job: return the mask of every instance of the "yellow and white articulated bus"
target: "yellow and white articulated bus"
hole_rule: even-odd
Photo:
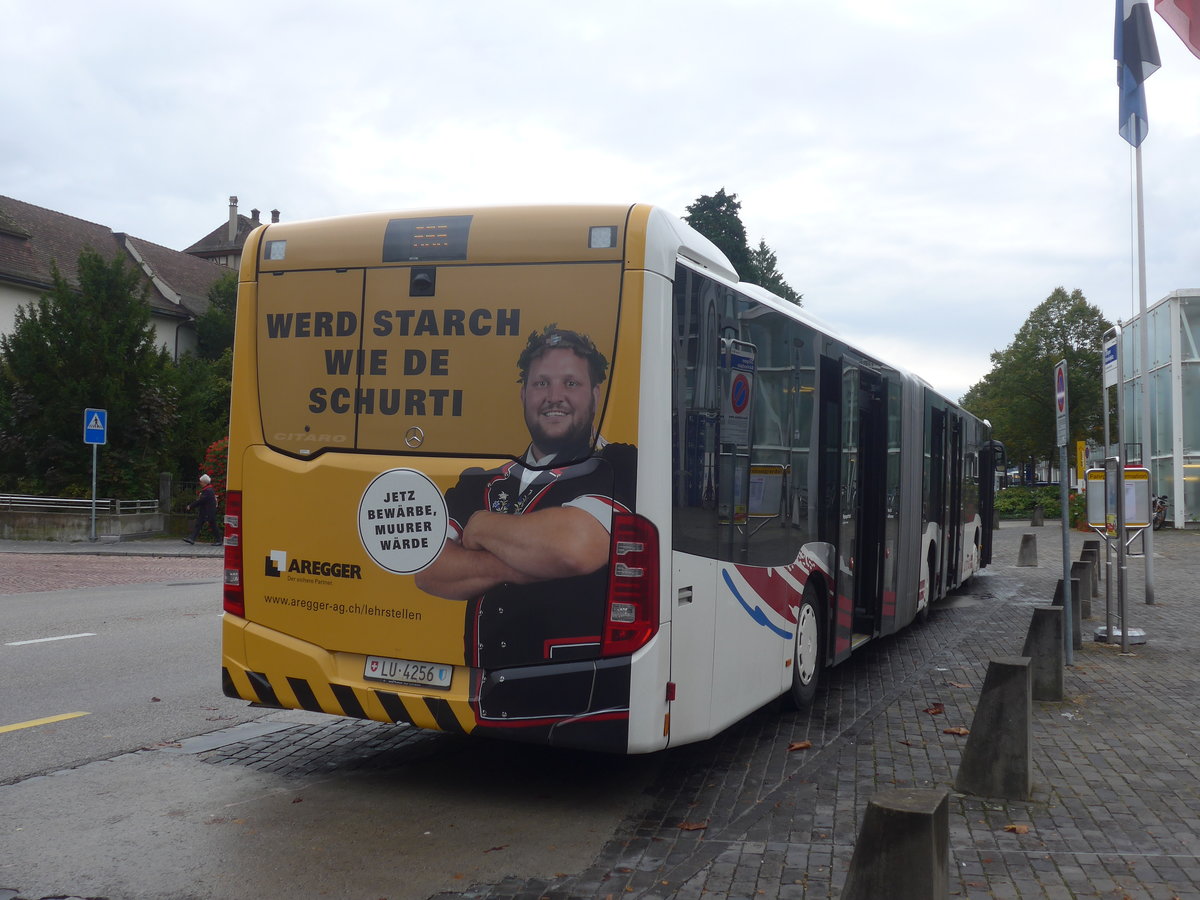
[[[814,699],[822,669],[847,659],[858,646],[906,626],[989,561],[994,445],[988,427],[918,379],[861,352],[792,304],[745,283],[710,241],[654,206],[583,205],[414,211],[263,225],[245,245],[238,298],[227,493],[223,643],[224,693],[253,702],[455,732],[635,754],[704,739],[783,694],[802,706]]]

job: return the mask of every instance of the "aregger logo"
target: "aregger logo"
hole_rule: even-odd
[[[287,570],[287,555],[286,551],[271,550],[267,556],[265,566],[265,575],[272,577],[280,577],[282,573]]]
[[[287,551],[271,550],[265,560],[265,575],[272,577],[281,577],[283,573],[316,576],[331,578],[344,578],[361,580],[361,565],[352,563],[340,563],[308,559],[293,559],[289,564]]]

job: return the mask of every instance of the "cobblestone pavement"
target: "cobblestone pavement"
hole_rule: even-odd
[[[1129,564],[1129,625],[1145,630],[1148,640],[1124,655],[1118,646],[1091,641],[1093,629],[1104,621],[1103,588],[1065,678],[1066,700],[1032,704],[1034,795],[1024,802],[972,797],[952,791],[965,739],[946,730],[970,725],[990,658],[1020,655],[1033,607],[1049,603],[1062,570],[1060,529],[1054,521],[1039,529],[1008,522],[997,532],[994,563],[966,589],[937,608],[926,623],[872,644],[827,675],[813,708],[804,714],[764,708],[708,742],[669,751],[646,797],[587,870],[541,881],[516,872],[499,884],[474,886],[438,900],[566,900],[570,898],[784,898],[838,898],[867,801],[878,791],[898,785],[950,791],[950,893],[963,898],[1107,898],[1200,900],[1200,610],[1200,533],[1164,531],[1155,535],[1156,605],[1143,604],[1141,562]],[[429,754],[461,751],[463,739],[354,720],[302,725],[201,753],[207,762],[308,776],[318,767],[389,769]],[[1039,566],[1016,567],[1018,545],[1023,533],[1035,534]],[[1091,534],[1072,533],[1072,559]]]
[[[1034,606],[1049,604],[1061,573],[1062,534],[1056,523],[1035,529],[1008,522],[997,532],[994,564],[920,626],[874,644],[828,675],[815,705],[807,714],[762,709],[709,742],[672,750],[642,809],[633,814],[588,870],[546,882],[515,874],[500,884],[475,886],[452,896],[481,900],[559,898],[831,898],[840,895],[866,802],[879,790],[899,785],[950,791],[951,891],[965,898],[1200,898],[1200,666],[1200,615],[1194,607],[1200,575],[1200,533],[1163,531],[1156,535],[1156,605],[1144,605],[1142,564],[1134,559],[1129,566],[1129,625],[1146,630],[1148,641],[1122,656],[1119,646],[1092,642],[1094,626],[1103,622],[1103,593],[1094,603],[1081,646],[1066,673],[1066,700],[1033,705],[1035,791],[1027,803],[978,798],[952,792],[965,738],[946,729],[970,726],[990,658],[1020,655]],[[204,754],[210,762],[306,774],[315,765],[388,767],[427,753],[451,751],[454,739],[356,721],[305,726]],[[1018,545],[1024,533],[1035,535],[1040,566],[1016,567]],[[1072,559],[1090,534],[1073,533]],[[811,749],[789,749],[807,740]]]

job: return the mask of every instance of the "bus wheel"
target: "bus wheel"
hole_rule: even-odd
[[[806,587],[797,614],[795,650],[794,655],[792,684],[789,696],[790,704],[797,709],[805,709],[811,705],[815,697],[822,665],[822,642],[819,612],[814,598],[816,593],[812,587]]]

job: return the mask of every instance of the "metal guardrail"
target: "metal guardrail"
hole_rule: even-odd
[[[94,503],[91,499],[64,498],[9,494],[0,494],[0,510],[40,512],[90,512]],[[96,511],[100,513],[121,515],[154,512],[158,511],[159,505],[158,500],[119,500],[112,498],[97,498],[95,502]]]

